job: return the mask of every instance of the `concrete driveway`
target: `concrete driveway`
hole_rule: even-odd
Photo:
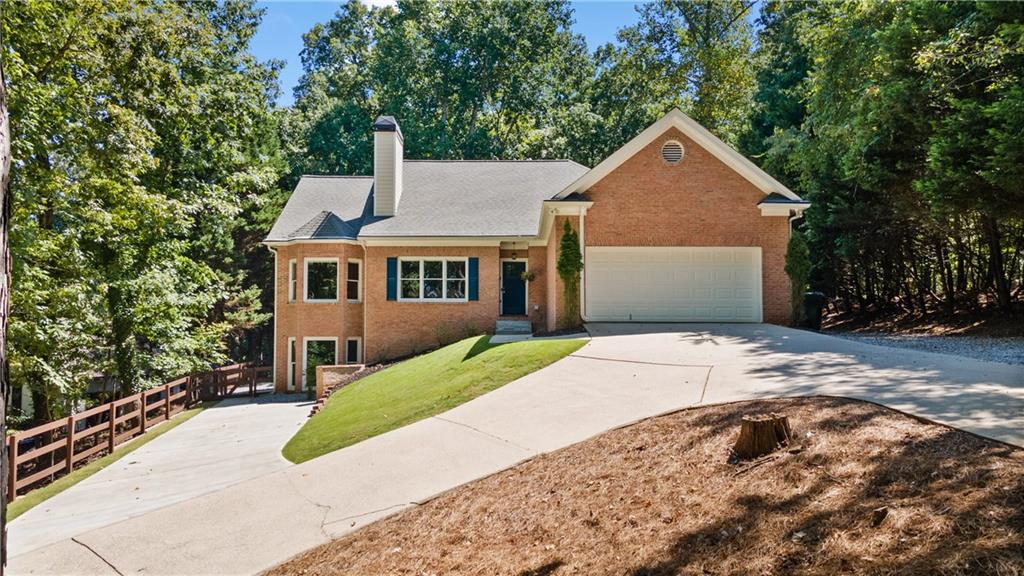
[[[22,554],[80,534],[236,484],[290,466],[280,453],[282,447],[306,420],[311,404],[303,395],[263,395],[254,400],[244,397],[226,399],[208,408],[187,422],[168,432],[72,487],[33,508],[17,518],[9,527],[8,545],[13,554]]]
[[[450,411],[310,461],[130,519],[88,531],[25,554],[13,548],[10,573],[183,574],[247,574],[266,569],[298,553],[405,508],[421,504],[440,492],[512,466],[537,454],[566,446],[618,426],[678,408],[716,402],[780,395],[833,394],[868,399],[1010,442],[1024,443],[1024,371],[1022,367],[867,345],[812,333],[765,325],[607,325],[590,325],[593,340],[574,355]]]
[[[710,403],[765,397],[821,395],[843,396],[867,400],[1013,444],[1024,445],[1024,366],[989,362],[963,357],[867,344],[817,333],[761,324],[596,324],[588,326],[594,340],[577,354],[622,361],[680,363],[707,366],[710,374],[701,402]]]

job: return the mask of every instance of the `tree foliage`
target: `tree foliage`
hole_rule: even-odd
[[[234,243],[245,210],[277,180],[276,149],[264,138],[276,89],[276,67],[256,62],[246,49],[260,16],[251,3],[103,2],[53,3],[41,2],[7,3],[2,13],[5,64],[12,96],[14,212],[12,216],[13,300],[10,332],[12,380],[32,387],[38,417],[47,418],[67,410],[99,374],[109,375],[123,394],[225,359],[225,336],[248,301],[237,298],[246,292],[243,263]]]
[[[808,290],[810,282],[810,275],[812,264],[809,250],[806,242],[799,231],[795,231],[791,235],[788,242],[784,269],[790,280],[791,292],[790,296],[791,308],[791,317],[794,324],[798,324],[804,318],[803,293]]]
[[[580,274],[583,269],[583,259],[579,244],[579,237],[567,218],[563,224],[562,236],[558,247],[557,271],[563,282],[564,289],[563,296],[563,303],[565,312],[563,316],[569,327],[576,327],[580,322],[579,299]]]
[[[923,312],[939,304],[947,309],[974,308],[989,300],[1008,310],[1018,301],[1024,276],[1020,129],[1022,120],[1022,22],[1024,7],[1018,3],[855,2],[800,4],[769,2],[763,8],[759,52],[764,61],[752,131],[744,139],[746,151],[813,202],[804,223],[814,262],[813,281],[851,310]]]

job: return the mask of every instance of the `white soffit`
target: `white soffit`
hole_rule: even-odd
[[[675,127],[692,140],[749,181],[766,194],[776,192],[792,200],[801,200],[801,198],[761,169],[748,159],[726,144],[676,107],[667,114],[560,192],[554,197],[559,200],[573,193],[583,193],[669,129]]]

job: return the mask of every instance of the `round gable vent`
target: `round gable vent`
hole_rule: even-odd
[[[661,149],[661,158],[669,165],[676,165],[680,163],[684,156],[684,149],[681,143],[675,140],[671,140],[664,143]]]

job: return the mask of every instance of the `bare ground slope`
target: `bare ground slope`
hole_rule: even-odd
[[[274,574],[510,574],[514,575],[609,574],[645,575],[668,574],[1019,574],[1024,573],[1024,451],[950,428],[929,424],[873,404],[830,398],[806,398],[737,403],[693,409],[649,420],[541,457],[469,485],[304,554],[270,571]],[[771,411],[789,414],[803,450],[781,452],[762,461],[734,465],[726,462],[742,414]],[[876,509],[885,506],[888,515],[875,527]]]

